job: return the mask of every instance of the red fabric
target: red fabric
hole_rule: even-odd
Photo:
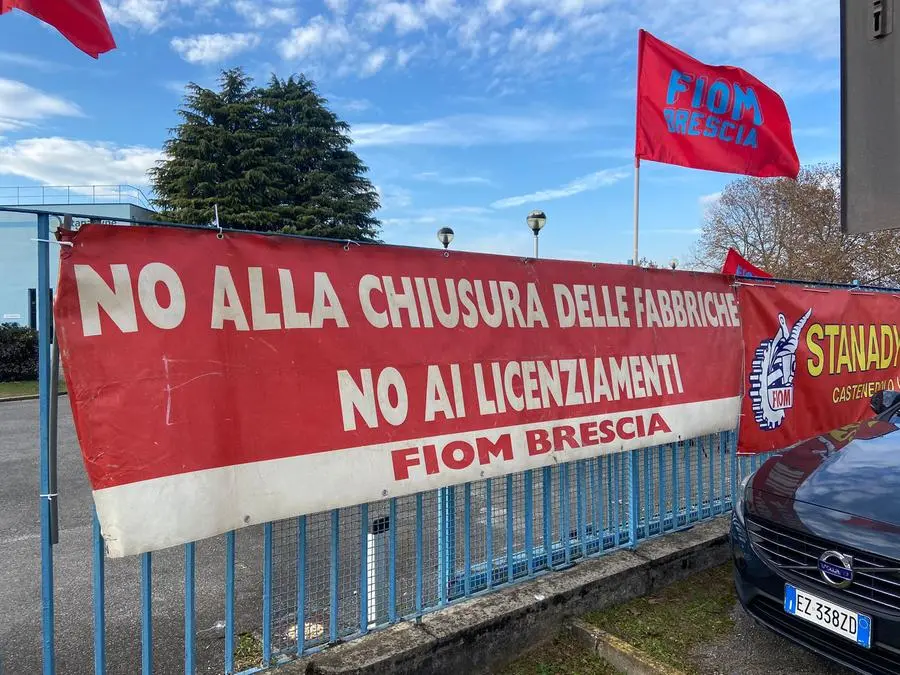
[[[796,177],[799,171],[799,161],[792,139],[791,124],[784,102],[776,92],[742,69],[730,66],[706,65],[641,29],[639,40],[636,146],[636,158],[700,169],[764,177]]]
[[[744,388],[738,448],[743,455],[782,449],[845,425],[869,419],[874,415],[870,407],[871,397],[882,389],[900,389],[900,332],[896,326],[897,298],[887,294],[872,294],[838,290],[806,289],[794,286],[776,284],[763,286],[739,286],[738,297],[740,305],[745,354]]]
[[[772,278],[772,275],[757,267],[751,263],[733,248],[729,248],[721,273],[732,276],[739,276],[763,278]]]
[[[116,45],[99,0],[0,0],[0,15],[16,8],[53,26],[75,46],[95,59],[101,54],[114,49]]]
[[[630,449],[669,443],[733,428],[740,402],[741,328],[731,278],[719,275],[509,257],[386,246],[357,246],[233,232],[218,240],[214,232],[166,227],[112,227],[88,223],[66,237],[53,312],[75,424],[110,555],[126,555],[191,541],[249,524],[327,510]]]
[[[738,395],[740,374],[738,311],[727,277],[647,270],[623,266],[542,260],[537,267],[523,265],[520,259],[454,252],[448,263],[435,252],[384,246],[363,247],[351,255],[340,245],[236,234],[221,241],[205,232],[162,227],[112,227],[86,224],[74,236],[75,247],[63,251],[55,314],[78,429],[95,488],[169,474],[264,459],[441,434],[463,433],[494,427],[727,398]],[[676,353],[682,385],[680,391],[578,405],[573,408],[514,410],[512,406],[497,414],[479,415],[472,363],[580,357],[586,354],[608,357]],[[447,279],[500,279],[520,295],[524,313],[527,284],[532,283],[548,320],[548,327],[512,328],[505,325],[445,328],[432,316],[433,328],[408,326],[407,309],[396,310],[405,327],[374,327],[360,309],[360,280],[367,274],[392,278],[398,293],[404,292],[400,277],[434,278],[445,296]],[[139,272],[150,262],[168,264],[181,279],[188,307],[179,326],[166,331],[148,322],[139,310],[137,329],[124,332],[101,310],[102,335],[85,335],[86,290],[76,282],[75,268],[88,266],[113,287],[110,260],[127,266],[137,293]],[[389,365],[400,369],[410,388],[410,417],[399,427],[360,428],[349,434],[342,426],[336,371],[372,368],[376,374]],[[344,329],[328,319],[321,328],[254,330],[247,269],[264,264],[263,291],[269,312],[278,312],[282,302],[279,269],[293,270],[297,311],[309,311],[313,294],[313,272],[328,274],[350,324]],[[461,364],[467,415],[429,424],[422,409],[428,363]],[[238,331],[230,320],[220,329],[209,328],[216,266],[229,266],[251,329]],[[607,306],[621,309],[630,327],[595,327],[590,317],[597,312],[601,323]],[[584,290],[576,305],[556,299],[557,283]],[[193,383],[168,401],[165,378]],[[661,300],[637,296],[645,313],[652,304],[653,318],[639,315],[633,288]],[[559,326],[558,312],[579,312],[572,327]],[[383,291],[369,293],[378,312],[387,311]],[[212,363],[221,364],[219,376],[198,379]],[[299,427],[306,430],[299,449],[291,440]],[[679,327],[676,323],[702,320],[704,325]],[[495,295],[486,285],[486,303],[489,308]],[[159,303],[168,304],[159,284]],[[189,401],[206,401],[198,408]]]

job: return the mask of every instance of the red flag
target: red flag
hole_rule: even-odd
[[[99,0],[0,0],[0,15],[16,8],[53,26],[74,45],[95,59],[101,54],[114,49],[116,45],[101,6]]]
[[[733,248],[729,248],[722,270],[722,273],[726,275],[755,277],[764,278],[772,278],[772,275],[766,272],[752,264],[737,251]]]
[[[742,69],[736,67],[706,65],[641,29],[639,39],[636,147],[636,158],[700,169],[765,177],[787,176],[795,179],[799,171],[799,160],[793,143],[790,120],[784,102],[776,92]]]

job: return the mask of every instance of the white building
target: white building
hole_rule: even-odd
[[[152,220],[155,215],[147,198],[138,188],[123,185],[119,186],[0,187],[0,323],[15,323],[31,326],[36,309],[31,299],[37,286],[37,248],[34,240],[37,236],[37,215],[3,210],[7,208],[66,213],[109,221],[125,219],[140,220]],[[51,288],[55,288],[58,273],[59,247],[51,244],[50,260]],[[59,226],[61,218],[50,216],[51,231]],[[77,225],[85,219],[73,218],[73,224]]]

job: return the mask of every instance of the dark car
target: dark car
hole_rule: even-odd
[[[861,673],[900,673],[900,393],[885,391],[872,398],[875,419],[850,425],[799,444],[770,458],[740,485],[732,519],[731,538],[737,594],[744,608],[759,623],[797,643]]]

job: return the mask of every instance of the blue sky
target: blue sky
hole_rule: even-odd
[[[104,5],[119,48],[94,62],[34,18],[15,11],[0,18],[0,200],[16,185],[146,184],[145,171],[158,157],[187,81],[213,87],[220,68],[241,65],[255,78],[303,72],[314,79],[337,113],[352,124],[356,150],[370,168],[370,176],[382,195],[383,238],[390,243],[436,246],[435,230],[447,224],[457,232],[453,248],[528,256],[532,244],[524,218],[533,207],[545,209],[549,222],[541,236],[542,256],[619,263],[631,257],[636,43],[640,26],[704,61],[742,66],[782,93],[788,107],[802,164],[839,159],[839,0],[720,0],[487,0],[304,0],[110,0]],[[647,163],[642,166],[641,255],[663,262],[686,258],[702,221],[704,207],[734,176]]]

